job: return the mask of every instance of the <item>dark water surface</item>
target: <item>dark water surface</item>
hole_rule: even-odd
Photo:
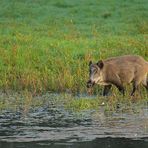
[[[31,110],[25,114],[19,110],[15,112],[4,110],[0,113],[0,148],[63,148],[76,148],[74,147],[83,148],[120,148],[148,148],[148,108],[144,107],[137,113],[133,113],[133,111],[129,111],[123,112],[117,111],[111,114],[106,114],[103,106],[96,110],[87,110],[80,112],[75,112],[67,110],[62,106],[56,106],[45,106],[36,108]]]
[[[0,147],[3,148],[147,148],[148,146],[148,141],[144,140],[135,140],[124,138],[97,138],[91,141],[79,142],[68,142],[64,140],[54,141],[41,141],[23,142],[0,142]]]

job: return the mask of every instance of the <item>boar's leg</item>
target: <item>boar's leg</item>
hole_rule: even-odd
[[[105,87],[104,85],[103,96],[107,96],[112,86],[113,85],[106,85]]]
[[[146,86],[145,84],[144,86],[146,89],[148,93],[148,82]]]
[[[117,86],[116,84],[116,86],[118,89],[123,95],[124,97],[125,95],[125,88],[121,85]]]
[[[143,85],[146,89],[148,92],[148,80],[147,75],[142,82]]]
[[[124,97],[125,95],[125,89],[120,81],[118,81],[114,82],[116,81],[112,82],[112,84],[114,84],[123,95]]]
[[[125,95],[125,89],[121,83],[114,83],[114,84],[123,95],[124,97]]]
[[[133,82],[133,89],[131,93],[131,96],[135,96],[134,95],[136,91],[137,89],[138,91],[138,87],[139,83],[135,82]]]

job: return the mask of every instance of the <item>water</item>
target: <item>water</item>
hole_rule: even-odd
[[[104,111],[104,106],[102,106],[97,110],[86,110],[81,112],[77,112],[66,110],[62,105],[55,106],[57,105],[48,105],[31,109],[25,114],[20,110],[14,112],[7,110],[3,110],[0,114],[0,148],[50,148],[48,147],[55,148],[73,148],[77,147],[94,148],[118,148],[118,147],[122,148],[126,147],[127,148],[148,148],[148,107],[142,107],[138,113],[134,113],[132,110],[123,112],[119,111],[116,111],[110,114]]]
[[[39,148],[78,148],[98,148],[126,148],[139,148],[139,147],[143,148],[147,148],[148,146],[148,142],[144,140],[133,140],[125,138],[97,138],[91,141],[73,142],[68,142],[64,140],[54,141],[41,141],[23,142],[2,142],[0,143],[0,147],[5,148]]]

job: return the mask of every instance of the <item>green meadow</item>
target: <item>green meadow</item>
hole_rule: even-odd
[[[91,0],[93,1],[85,0],[0,0],[0,89],[6,92],[12,90],[17,92],[24,91],[28,91],[33,94],[37,94],[49,92],[68,92],[76,94],[79,93],[86,93],[86,82],[88,79],[88,62],[91,60],[96,61],[110,57],[115,56],[129,54],[141,55],[148,60],[148,4],[147,0]],[[94,92],[101,92],[102,87],[96,87]],[[114,93],[118,93],[115,88]]]

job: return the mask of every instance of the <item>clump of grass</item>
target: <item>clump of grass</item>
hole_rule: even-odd
[[[54,2],[54,6],[60,8],[68,8],[73,7],[73,5],[63,2],[59,1],[58,0],[55,4]]]
[[[146,106],[147,106],[147,101],[137,100],[133,100],[126,96],[126,97],[119,96],[115,96],[111,95],[113,96],[109,96],[106,98],[100,96],[96,96],[92,98],[88,97],[79,97],[81,98],[76,97],[72,97],[69,101],[65,101],[64,105],[66,110],[67,109],[75,112],[79,112],[88,110],[99,111],[103,111],[105,113],[112,113],[119,112],[124,113],[126,112],[137,113],[141,111],[141,107]]]
[[[102,14],[102,16],[103,18],[107,18],[111,16],[111,13],[110,12],[106,12]]]
[[[100,103],[99,99],[95,98],[90,98],[92,99],[86,98],[77,98],[73,99],[68,103],[65,104],[65,106],[68,110],[69,109],[76,111],[88,110],[97,109]]]

